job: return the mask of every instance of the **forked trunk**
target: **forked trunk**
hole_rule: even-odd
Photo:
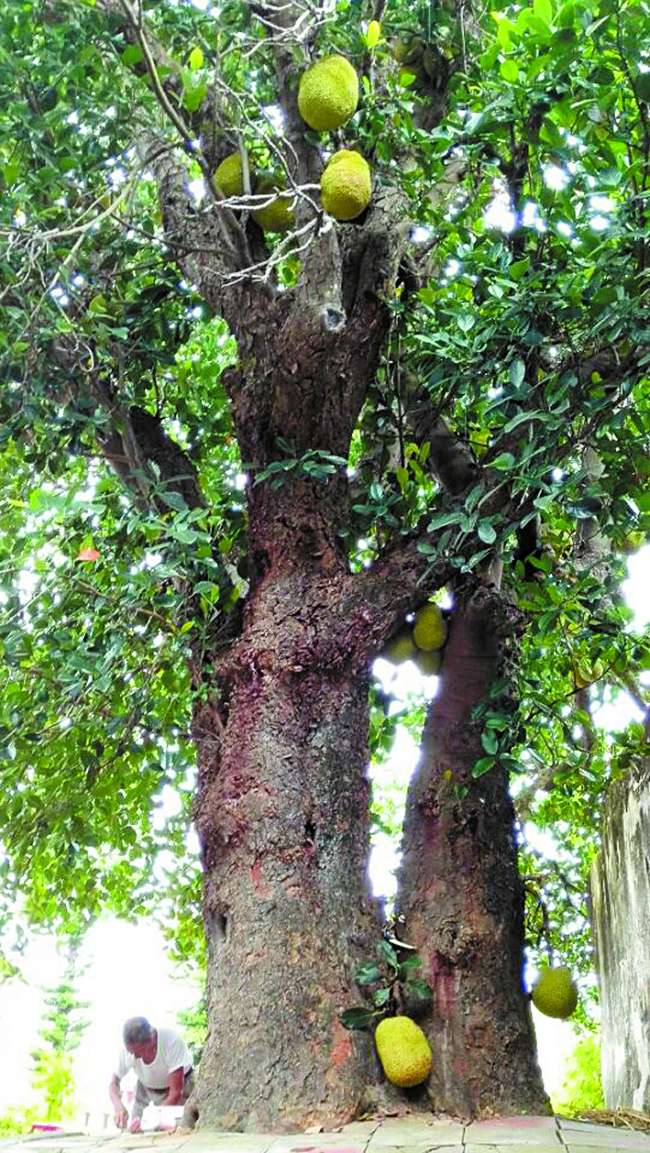
[[[422,1022],[431,1040],[434,1057],[432,1074],[425,1094],[435,1109],[466,1117],[496,1114],[548,1112],[549,1108],[536,1058],[529,1003],[522,987],[524,929],[522,885],[517,871],[513,807],[508,791],[507,772],[498,764],[478,780],[472,777],[473,765],[485,754],[480,738],[482,723],[472,720],[472,709],[487,698],[499,666],[498,624],[490,595],[482,591],[454,613],[443,662],[440,689],[427,717],[420,760],[408,793],[397,909],[405,918],[403,937],[417,946],[425,965],[423,975],[433,987],[433,1015]]]
[[[320,1123],[329,1126],[353,1118],[375,1069],[370,1042],[343,1030],[337,1015],[354,1000],[354,968],[376,948],[380,919],[368,886],[367,686],[364,675],[352,672],[349,661],[335,667],[323,655],[330,639],[323,578],[316,594],[308,576],[290,575],[276,582],[268,573],[220,686],[220,703],[201,707],[195,718],[195,732],[201,756],[197,826],[201,837],[205,874],[204,914],[209,945],[208,994],[209,1034],[200,1069],[198,1100],[201,1127],[285,1132]]]

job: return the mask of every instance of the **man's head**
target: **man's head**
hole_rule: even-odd
[[[123,1041],[128,1052],[141,1059],[152,1061],[156,1052],[156,1032],[145,1017],[132,1017],[125,1022],[123,1028]]]

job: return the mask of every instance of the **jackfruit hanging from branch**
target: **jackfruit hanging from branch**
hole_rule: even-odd
[[[298,94],[298,106],[301,117],[315,131],[322,132],[334,130],[346,123],[356,111],[359,98],[359,84],[356,72],[347,59],[338,55],[332,55],[315,62],[301,76]]]
[[[253,219],[265,232],[286,233],[292,230],[296,223],[292,197],[283,186],[281,178],[270,175],[260,176],[255,189],[256,195],[264,194],[269,197],[268,201],[252,212]],[[285,192],[285,195],[272,195]]]
[[[322,206],[327,213],[339,221],[350,221],[357,218],[367,207],[370,202],[372,194],[372,182],[370,168],[366,160],[357,152],[344,149],[334,154],[323,171],[320,182]]]

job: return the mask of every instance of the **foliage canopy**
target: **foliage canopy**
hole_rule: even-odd
[[[479,775],[503,759],[519,777],[520,813],[553,830],[563,862],[523,850],[533,944],[547,940],[567,960],[588,965],[584,895],[603,789],[639,755],[645,733],[639,722],[608,736],[594,726],[589,705],[627,690],[641,706],[648,653],[620,597],[626,554],[648,531],[648,265],[646,223],[650,178],[649,71],[643,48],[648,6],[635,0],[542,0],[490,9],[432,1],[418,9],[394,0],[384,10],[351,0],[318,7],[305,38],[282,45],[282,75],[294,94],[308,54],[345,54],[362,78],[360,110],[340,135],[373,165],[375,199],[398,188],[405,251],[397,281],[384,287],[389,333],[346,456],[279,437],[263,467],[239,453],[227,397],[229,375],[240,353],[228,327],[166,235],[150,148],[152,135],[191,189],[196,221],[220,212],[205,185],[218,160],[242,147],[261,171],[286,163],[273,28],[248,4],[143,3],[144,48],[126,4],[105,0],[7,0],[0,15],[0,259],[3,276],[0,543],[1,642],[6,674],[0,692],[3,918],[20,898],[29,919],[71,931],[106,909],[128,917],[176,906],[180,956],[195,951],[199,868],[186,840],[194,778],[190,725],[192,701],[208,692],[205,667],[238,627],[249,574],[245,484],[277,490],[297,475],[324,486],[347,474],[352,498],[344,535],[351,571],[362,573],[393,542],[417,531],[424,578],[442,562],[448,583],[473,577],[499,555],[506,587],[523,620],[521,664],[512,673],[516,711],[487,703]],[[264,241],[252,231],[253,280],[293,293],[306,257],[300,236]],[[385,756],[399,715],[378,697],[370,730],[374,756]],[[463,483],[443,483],[439,457],[441,438],[450,442]],[[136,429],[136,468],[123,455]]]

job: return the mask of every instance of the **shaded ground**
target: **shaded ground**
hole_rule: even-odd
[[[121,1134],[117,1136],[78,1134],[35,1135],[0,1142],[2,1153],[121,1153],[125,1150],[173,1153],[428,1153],[435,1150],[441,1153],[650,1153],[650,1134],[603,1125],[545,1117],[525,1117],[503,1118],[466,1125],[459,1123],[409,1116],[353,1123],[333,1132],[276,1135],[213,1132]]]

